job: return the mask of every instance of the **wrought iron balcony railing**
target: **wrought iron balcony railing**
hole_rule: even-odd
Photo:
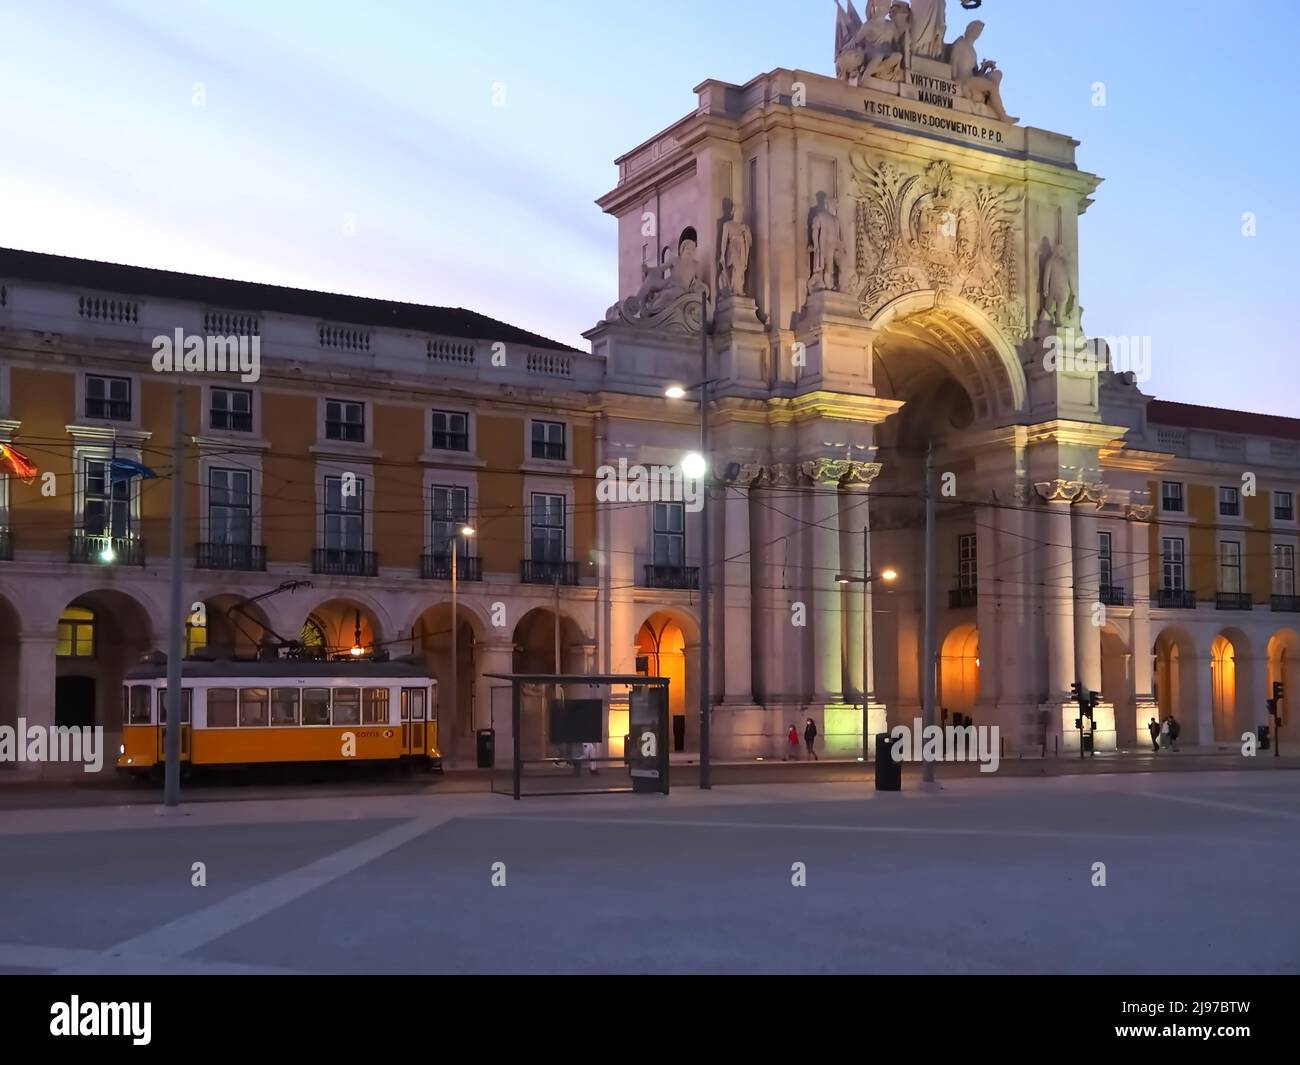
[[[467,433],[462,433],[439,431],[432,432],[431,445],[433,449],[460,452],[467,452],[469,448],[469,437]]]
[[[1271,608],[1273,612],[1277,612],[1300,613],[1300,596],[1292,595],[1273,595],[1271,598]]]
[[[1123,607],[1127,605],[1126,589],[1122,586],[1112,585],[1100,585],[1098,591],[1100,602],[1107,606]]]
[[[521,582],[531,584],[549,584],[578,585],[577,564],[571,561],[553,561],[521,560]]]
[[[450,553],[444,554],[423,555],[421,559],[421,577],[425,579],[450,581],[452,574],[452,559]],[[456,561],[456,575],[458,581],[482,581],[482,559],[478,557],[458,555]]]
[[[313,573],[328,575],[373,577],[377,575],[378,559],[377,553],[359,550],[322,548],[313,550]]]
[[[265,546],[248,544],[206,543],[197,543],[195,553],[195,564],[197,568],[206,569],[236,571],[263,571],[267,568]]]
[[[1155,604],[1158,608],[1167,609],[1195,609],[1197,604],[1196,591],[1184,589],[1158,589],[1155,599]]]
[[[978,594],[977,587],[950,589],[949,604],[950,609],[960,609],[973,607],[977,606]]]
[[[648,588],[698,590],[700,578],[699,567],[678,565],[656,564],[645,564],[643,572],[642,586]]]
[[[13,557],[13,544],[11,531],[6,528],[0,528],[0,561],[10,561]]]
[[[1218,592],[1216,596],[1216,610],[1243,610],[1250,611],[1253,607],[1253,601],[1250,593],[1232,593]]]
[[[70,540],[69,561],[75,563],[88,563],[106,565],[144,566],[146,559],[145,542],[141,539],[129,537],[120,537],[83,533],[74,533]]]

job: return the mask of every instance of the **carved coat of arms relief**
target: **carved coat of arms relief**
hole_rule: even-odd
[[[1017,256],[1023,230],[1022,193],[1006,186],[958,182],[947,162],[937,160],[919,172],[859,149],[850,154],[855,212],[855,250],[860,310],[868,319],[896,296],[929,288],[961,297],[981,308],[1015,344],[1020,342],[1029,330]]]

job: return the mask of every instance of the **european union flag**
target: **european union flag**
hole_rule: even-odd
[[[109,464],[109,477],[110,483],[117,483],[130,480],[136,477],[144,479],[152,479],[157,477],[156,473],[150,468],[136,461],[119,457],[113,457]]]

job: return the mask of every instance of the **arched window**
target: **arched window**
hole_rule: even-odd
[[[94,612],[86,607],[67,607],[60,616],[58,623],[56,655],[63,658],[95,658],[95,632],[96,620]]]
[[[185,633],[186,641],[185,650],[186,657],[190,657],[207,648],[208,643],[208,630],[207,625],[198,625],[187,621]]]
[[[310,615],[303,625],[300,635],[300,640],[304,647],[324,650],[325,644],[324,626],[315,615]]]

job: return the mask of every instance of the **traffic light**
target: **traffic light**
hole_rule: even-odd
[[[1093,716],[1092,711],[1099,705],[1101,696],[1099,692],[1095,691],[1089,691],[1087,695],[1087,704],[1088,716]]]
[[[1274,682],[1272,688],[1274,701],[1281,701],[1284,697],[1284,686],[1282,682]]]
[[[1082,704],[1082,691],[1080,683],[1076,681],[1070,685],[1071,699],[1077,703]]]
[[[1268,716],[1277,717],[1278,715],[1278,702],[1277,698],[1267,699],[1266,702]]]

